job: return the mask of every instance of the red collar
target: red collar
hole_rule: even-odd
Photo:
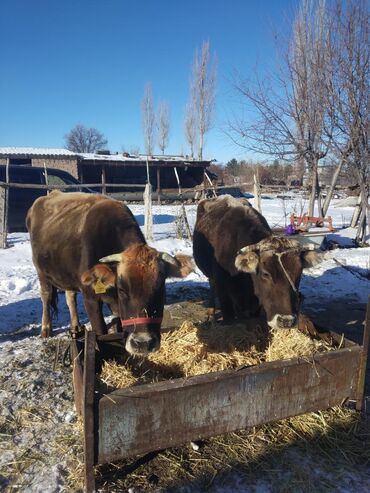
[[[163,317],[139,317],[137,318],[125,319],[121,319],[121,323],[122,327],[132,326],[133,325],[154,324],[161,324],[162,320]]]

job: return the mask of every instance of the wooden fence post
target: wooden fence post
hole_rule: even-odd
[[[161,196],[160,198],[161,192],[161,180],[160,175],[161,177],[160,168],[158,165],[157,167],[157,202],[159,206],[161,203]]]
[[[254,207],[257,211],[261,213],[261,197],[260,186],[259,182],[258,175],[254,174]]]
[[[102,173],[101,177],[102,181],[102,194],[105,195],[106,195],[106,171],[105,164],[103,164],[102,167]]]
[[[7,191],[6,187],[0,186],[0,248],[5,249],[3,248],[7,248]]]
[[[46,185],[49,185],[49,182],[47,169],[45,161],[44,162],[44,167],[45,181]],[[49,188],[47,191],[47,194],[48,196],[50,192]]]
[[[204,171],[204,174],[210,184],[211,187],[213,192],[214,197],[217,197],[217,195],[214,184],[213,183],[208,175],[206,171]]]
[[[356,408],[358,411],[362,411],[366,412],[366,404],[364,398],[365,392],[365,388],[366,372],[369,352],[370,336],[370,295],[368,301],[365,321],[364,325],[364,329],[362,349],[362,353],[360,363],[358,379],[357,391]]]
[[[83,414],[84,436],[84,448],[85,470],[85,493],[91,493],[95,492],[95,479],[94,475],[95,455],[95,450],[96,446],[94,433],[95,429],[95,419],[94,415],[95,397],[95,354],[96,336],[94,331],[85,331],[84,367],[83,374]]]
[[[6,185],[5,187],[0,187],[0,248],[4,249],[8,246],[7,242],[8,224],[8,205],[9,189]],[[6,164],[6,184],[10,183],[9,182],[9,157]]]
[[[144,235],[147,241],[153,239],[153,229],[152,206],[152,188],[150,183],[147,183],[145,187],[144,194]]]

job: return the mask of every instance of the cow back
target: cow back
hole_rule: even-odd
[[[137,223],[130,210],[121,202],[99,195],[80,193],[65,193],[56,191],[36,200],[27,215],[26,223],[30,236],[34,263],[38,271],[44,273],[57,288],[76,290],[80,288],[80,277],[81,273],[92,267],[100,258],[113,253],[122,251],[130,245],[136,243],[146,243]]]
[[[232,275],[236,275],[237,271],[235,267],[235,258],[238,251],[243,247],[257,242],[266,237],[271,236],[271,231],[266,221],[262,215],[252,207],[246,199],[236,199],[230,196],[226,196],[214,199],[208,199],[201,201],[198,207],[194,236],[194,256],[198,265],[197,258],[204,256],[198,250],[208,248],[207,256],[212,253],[220,266]],[[203,271],[205,270],[200,266]]]

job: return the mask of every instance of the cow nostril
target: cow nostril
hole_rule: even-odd
[[[157,342],[158,341],[154,338],[150,340],[148,346],[148,350],[149,352],[153,352],[157,351],[158,347]]]
[[[278,326],[281,328],[291,328],[295,326],[296,324],[296,316],[278,316],[277,318]]]
[[[149,346],[149,341],[146,341],[148,340],[137,338],[139,339],[133,339],[134,346],[138,349],[143,350],[148,350]]]
[[[142,345],[142,342],[144,342],[138,339],[132,338],[131,339],[130,344],[134,350],[139,350]]]

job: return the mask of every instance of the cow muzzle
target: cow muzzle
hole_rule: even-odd
[[[274,329],[287,329],[295,327],[297,323],[297,316],[295,315],[286,315],[276,314],[271,320],[267,322],[270,327]]]
[[[152,335],[148,333],[140,333],[138,334],[132,333],[127,337],[125,347],[128,352],[133,355],[144,356],[159,349],[160,345],[159,337]]]
[[[162,317],[140,317],[138,318],[121,320],[122,327],[128,334],[125,345],[127,352],[133,355],[137,355],[144,356],[151,352],[154,352],[158,350],[160,346],[160,325],[162,321]],[[154,330],[153,324],[156,328]]]

